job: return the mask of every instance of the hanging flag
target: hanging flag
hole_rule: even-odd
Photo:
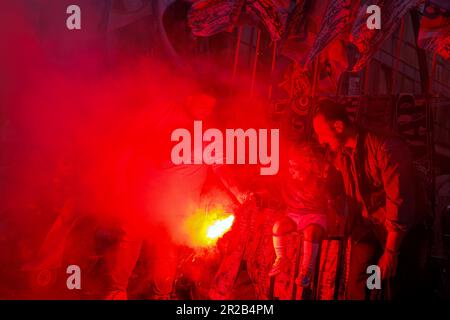
[[[246,5],[246,11],[251,16],[257,19],[264,27],[269,34],[272,41],[276,41],[281,39],[284,33],[289,7],[289,1],[285,1],[277,0],[279,1],[267,0],[247,0]]]
[[[423,16],[421,20],[418,41],[418,45],[425,50],[436,53],[443,57],[443,58],[450,61],[450,10],[438,6],[437,4],[427,3],[424,8],[423,12]]]
[[[297,34],[301,34],[306,24],[305,22],[308,5],[307,0],[298,0],[293,8],[289,14],[287,19],[285,35],[286,38],[291,38],[297,35]]]
[[[343,37],[348,34],[349,29],[352,23],[352,8],[357,7],[359,0],[352,1],[350,0],[331,0],[328,4],[320,30],[315,39],[314,44],[309,52],[306,59],[305,64],[311,63],[317,55],[323,50],[335,39],[339,37]]]
[[[350,37],[350,42],[357,48],[359,55],[353,67],[354,72],[361,70],[372,56],[380,47],[385,39],[386,39],[393,33],[400,23],[402,19],[408,11],[423,1],[421,0],[372,0],[369,5],[378,5],[381,9],[381,29],[369,29],[367,26],[367,21],[368,15],[366,11],[369,4],[361,6],[352,29]]]
[[[322,19],[330,12],[332,7],[337,8],[331,3],[307,0],[299,1],[289,17],[286,32],[286,39],[283,44],[281,53],[294,61],[298,64],[297,76],[295,78],[300,85],[294,86],[299,95],[310,95],[312,82],[312,62],[314,58],[308,60],[315,45],[323,47],[317,53],[321,53],[318,66],[318,86],[315,93],[324,94],[335,94],[337,90],[337,86],[341,73],[346,70],[348,63],[345,45],[344,41],[338,38],[338,34],[330,36],[330,40],[325,40],[326,29],[332,31],[323,26]],[[330,41],[325,45],[319,45],[317,40],[321,33],[324,41]],[[342,33],[348,33],[351,25],[347,25],[341,28]],[[350,6],[347,10],[351,11],[352,7],[350,1],[348,1]],[[342,5],[342,0],[338,0]]]
[[[282,46],[281,51],[282,54],[298,63],[302,66],[305,66],[307,55],[310,51],[319,32],[324,14],[325,14],[327,3],[322,1],[308,0],[300,0],[296,5],[288,18],[287,22],[285,40]]]
[[[283,35],[290,5],[290,0],[199,0],[193,4],[188,17],[190,27],[194,35],[201,36],[210,36],[225,31],[231,31],[235,24],[236,24],[241,13],[244,9],[248,16],[264,27],[273,41],[279,40]]]
[[[317,93],[321,95],[337,94],[339,79],[343,72],[347,70],[348,66],[348,62],[345,41],[341,40],[334,40],[319,54],[319,68]]]
[[[224,31],[231,31],[238,19],[246,0],[200,0],[192,4],[188,17],[188,23],[194,35],[204,37],[211,36]]]

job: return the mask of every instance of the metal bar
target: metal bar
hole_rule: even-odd
[[[319,290],[318,290],[320,282],[319,281],[321,277],[320,276],[321,257],[322,253],[322,246],[323,242],[321,241],[320,241],[317,255],[315,268],[314,272],[313,285],[312,283],[313,289],[312,297],[314,297],[314,300],[318,300],[318,294]]]
[[[316,93],[316,89],[318,80],[318,71],[320,59],[320,54],[318,54],[314,62],[313,71],[313,79],[311,89],[311,98],[314,98]]]
[[[268,99],[270,100],[272,96],[273,86],[271,79],[272,80],[275,68],[276,62],[277,46],[277,42],[273,42],[273,46],[272,57],[270,82],[269,88]]]
[[[252,72],[251,83],[250,94],[250,98],[252,98],[254,93],[255,80],[256,76],[256,72],[259,55],[259,51],[261,35],[261,32],[258,28],[257,33],[257,38],[255,50],[255,55],[253,63]]]
[[[392,70],[392,77],[391,84],[392,82],[391,93],[395,95],[397,84],[397,77],[399,66],[399,59],[396,59],[399,55],[401,47],[402,41],[403,43],[404,29],[404,18],[402,18],[401,21],[399,33],[399,37],[398,37],[394,53],[394,57],[395,59]]]
[[[312,107],[313,106],[315,102],[316,90],[317,89],[319,76],[318,75],[319,71],[320,55],[319,53],[314,60],[313,69],[313,77],[311,89],[310,106],[309,110],[308,111],[308,117],[307,126],[306,130],[307,138],[308,139],[312,138],[313,134],[312,121],[313,116],[313,111],[314,111]]]
[[[340,287],[343,268],[343,265],[345,262],[343,258],[344,248],[344,240],[342,239],[338,239],[338,244],[337,261],[335,279],[334,296],[334,300],[338,300],[339,296],[339,291]]]
[[[232,75],[232,82],[234,85],[236,74],[237,74],[237,70],[239,58],[239,54],[241,41],[242,27],[238,27],[238,28],[235,51],[234,56],[233,72]]]
[[[432,66],[432,67],[430,75],[430,80],[429,91],[432,92],[433,92],[433,84],[436,71],[437,55],[436,51],[433,55]]]
[[[427,125],[427,133],[429,140],[429,146],[428,155],[430,163],[431,187],[429,193],[432,215],[433,219],[436,215],[436,204],[435,175],[436,177],[435,168],[435,161],[436,153],[434,139],[434,124],[431,104],[430,101],[430,90],[432,81],[431,75],[429,74],[426,51],[418,46],[418,39],[420,27],[420,16],[418,11],[412,9],[411,16],[415,37],[416,50],[418,58],[421,83],[422,87],[422,92],[424,93],[426,101],[426,114],[428,118]],[[432,246],[432,241],[429,241],[428,248],[428,252],[431,252]]]
[[[370,65],[371,61],[368,61],[368,62],[365,68],[364,75],[364,95],[368,95],[369,93],[369,81]]]

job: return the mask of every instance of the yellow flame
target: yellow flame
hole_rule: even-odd
[[[227,232],[231,229],[235,218],[233,214],[227,213],[223,207],[217,207],[206,211],[203,209],[197,209],[195,213],[189,217],[187,219],[184,224],[185,230],[187,233],[189,246],[203,248],[212,246]]]
[[[225,234],[231,227],[234,221],[234,215],[230,215],[230,216],[224,219],[218,220],[208,227],[207,233],[207,237],[211,239],[215,239],[219,238]]]

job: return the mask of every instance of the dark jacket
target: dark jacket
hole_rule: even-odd
[[[350,200],[350,207],[357,216],[356,223],[370,224],[386,235],[386,231],[397,230],[407,231],[420,219],[416,211],[416,201],[417,181],[411,154],[407,145],[402,139],[395,135],[383,132],[377,132],[360,128],[355,149],[342,148],[337,154],[335,160],[336,167],[342,174],[347,195]]]

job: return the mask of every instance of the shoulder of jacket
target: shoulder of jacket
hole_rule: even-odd
[[[391,132],[384,130],[379,130],[373,129],[371,130],[366,130],[366,142],[370,144],[371,146],[376,147],[384,147],[392,143],[397,144],[397,143],[401,143],[403,141],[400,136],[393,132]]]

